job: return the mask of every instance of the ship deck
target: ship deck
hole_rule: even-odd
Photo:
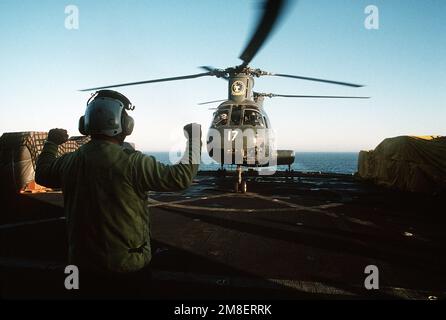
[[[161,299],[247,299],[318,299],[433,299],[446,297],[446,243],[444,201],[441,197],[394,192],[359,181],[352,176],[340,175],[295,173],[290,176],[284,173],[268,176],[252,176],[247,178],[249,193],[232,193],[233,180],[219,176],[214,172],[201,172],[188,190],[180,193],[150,193],[148,205],[151,211],[153,259],[154,297]],[[19,195],[14,201],[8,198],[1,217],[0,234],[0,262],[2,293],[3,298],[64,298],[67,294],[63,287],[67,250],[62,194],[58,192]],[[365,267],[373,264],[379,268],[379,290],[364,289]]]

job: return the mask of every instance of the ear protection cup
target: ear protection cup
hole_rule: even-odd
[[[88,134],[85,127],[85,117],[83,116],[81,116],[79,120],[78,128],[80,133],[83,135],[88,135]]]
[[[122,133],[127,136],[132,134],[134,127],[134,119],[130,116],[126,114],[122,116]]]

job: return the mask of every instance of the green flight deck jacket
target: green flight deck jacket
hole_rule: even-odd
[[[69,263],[90,271],[126,273],[139,270],[148,265],[151,260],[149,212],[146,201],[148,191],[178,191],[189,187],[198,170],[198,164],[191,164],[187,161],[174,165],[165,165],[156,161],[154,157],[147,156],[138,151],[128,150],[117,144],[102,140],[92,140],[74,152],[65,154],[56,158],[58,147],[50,142],[46,142],[37,162],[35,179],[38,184],[53,188],[62,188],[68,229]],[[188,144],[194,146],[188,149],[189,159],[200,159],[200,144]]]

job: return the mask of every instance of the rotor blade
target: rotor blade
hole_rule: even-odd
[[[296,98],[318,98],[341,99],[370,99],[370,97],[358,96],[328,96],[308,95],[293,95],[273,94],[266,94],[263,96],[272,97],[277,97]]]
[[[327,83],[333,84],[346,86],[359,88],[360,87],[364,87],[364,85],[350,83],[338,81],[322,79],[307,77],[299,76],[295,75],[283,74],[276,73],[272,73],[267,75],[282,77],[298,79],[303,80],[313,81]]]
[[[270,34],[279,17],[283,11],[284,3],[285,5],[286,0],[269,0],[265,2],[262,17],[253,35],[244,50],[240,56],[240,58],[243,62],[242,66],[247,66],[251,61],[264,43]]]
[[[163,78],[150,80],[135,82],[120,84],[105,86],[86,89],[78,90],[81,91],[90,91],[104,89],[121,87],[126,86],[138,85],[152,83],[160,82],[173,81],[191,79],[207,76],[212,76],[215,74],[212,72],[205,72],[207,73],[202,73],[190,75],[173,77],[167,78]]]
[[[209,66],[200,66],[200,68],[209,72],[213,72],[212,71],[216,70],[216,68]]]
[[[203,105],[215,103],[227,101],[227,99],[223,99],[221,100],[208,101],[206,102],[200,103],[197,105]]]
[[[222,79],[227,80],[230,78],[226,75],[220,75],[222,70],[220,70],[216,68],[209,66],[200,66],[200,68],[207,71],[212,72],[217,76]]]

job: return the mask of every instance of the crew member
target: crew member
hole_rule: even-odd
[[[146,200],[148,191],[177,191],[185,189],[190,186],[197,172],[200,161],[201,137],[201,127],[197,124],[186,125],[184,129],[188,142],[185,156],[180,163],[173,165],[165,165],[157,162],[155,158],[124,147],[124,139],[132,133],[134,122],[125,110],[133,110],[133,106],[125,96],[115,91],[101,90],[91,97],[87,104],[85,115],[79,120],[79,129],[82,134],[91,136],[91,141],[84,145],[74,152],[57,157],[58,146],[66,142],[68,138],[67,131],[62,129],[52,129],[37,162],[35,179],[38,184],[53,188],[62,188],[68,233],[69,263],[79,268],[79,293],[86,292],[101,297],[105,294],[120,297],[133,294],[138,295],[145,285],[152,256],[150,242],[150,220]]]

